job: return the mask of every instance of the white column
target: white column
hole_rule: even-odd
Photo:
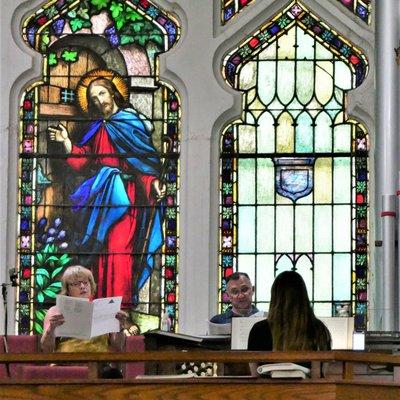
[[[376,152],[377,156],[376,171],[376,209],[377,213],[385,211],[385,206],[381,201],[389,196],[393,196],[396,192],[398,164],[398,142],[397,138],[398,132],[398,95],[397,80],[398,68],[396,63],[395,50],[398,46],[398,0],[381,0],[374,3],[376,8],[376,15],[377,53],[376,58],[377,62],[376,71],[377,93],[377,101]],[[381,317],[383,324],[382,328],[386,330],[395,330],[395,320],[387,315],[387,311],[393,309],[395,293],[391,291],[391,282],[395,282],[395,270],[394,266],[382,265],[380,280],[383,293],[377,293],[376,306],[376,312],[382,311]],[[384,254],[382,254],[382,264],[387,258],[385,251],[389,243],[383,243]],[[377,215],[377,235],[379,235],[379,219]]]

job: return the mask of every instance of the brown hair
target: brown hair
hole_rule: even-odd
[[[88,269],[84,267],[79,265],[74,265],[76,266],[71,266],[67,268],[64,272],[61,280],[62,284],[62,288],[61,289],[60,294],[64,295],[68,295],[68,285],[74,281],[81,280],[88,280],[91,288],[91,295],[94,295],[96,291],[96,286],[92,272]]]
[[[96,85],[100,85],[106,88],[110,93],[113,97],[115,102],[119,108],[128,108],[132,107],[129,102],[124,99],[124,98],[118,90],[115,85],[110,79],[104,78],[99,78],[92,81],[89,86],[87,91],[88,111],[89,115],[101,116],[99,109],[94,105],[92,100],[90,96],[90,87]]]
[[[305,283],[301,275],[294,271],[285,271],[277,276],[271,288],[271,300],[268,315],[268,320],[272,334],[273,350],[287,351],[294,350],[326,350],[330,349],[331,338],[328,330],[322,322],[316,318],[310,303]]]

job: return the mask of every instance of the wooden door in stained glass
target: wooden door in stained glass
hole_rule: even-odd
[[[256,285],[255,302],[261,309],[268,309],[271,285],[276,275],[285,270],[296,269],[304,278],[317,315],[323,316],[355,314],[357,327],[366,327],[366,308],[368,213],[368,136],[362,124],[346,115],[347,93],[362,83],[366,75],[368,66],[365,56],[353,45],[298,2],[293,2],[225,57],[223,72],[227,83],[244,94],[242,118],[228,125],[221,135],[220,172],[220,298],[222,310],[228,305],[225,290],[226,278],[235,270],[247,272]]]
[[[173,17],[148,1],[85,0],[79,1],[58,0],[48,2],[23,22],[23,36],[27,44],[43,56],[42,80],[28,86],[22,96],[20,112],[19,187],[19,217],[18,262],[21,277],[17,305],[18,333],[41,333],[44,315],[60,289],[60,278],[67,265],[81,264],[93,271],[98,285],[97,296],[122,296],[124,306],[142,330],[158,327],[160,315],[166,311],[170,316],[173,330],[177,322],[177,263],[179,243],[178,218],[180,107],[179,96],[173,87],[159,79],[157,55],[170,49],[179,38],[179,26]]]

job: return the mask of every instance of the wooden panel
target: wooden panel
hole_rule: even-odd
[[[381,377],[376,374],[362,381],[357,378],[357,373],[344,373],[353,380],[343,380],[340,375],[335,378],[295,380],[282,380],[250,377],[238,378],[219,377],[174,379],[159,376],[154,379],[147,378],[127,380],[61,380],[55,381],[0,380],[0,400],[48,400],[76,400],[76,395],[85,400],[99,399],[126,400],[239,400],[366,400],[375,399],[396,400],[400,399],[400,385],[395,381],[388,382],[389,376]],[[0,362],[48,362],[119,361],[131,362],[138,361],[162,361],[166,362],[183,361],[243,362],[304,361],[313,361],[313,366],[319,370],[319,361],[356,362],[364,364],[386,364],[394,366],[400,364],[400,355],[392,355],[350,352],[263,352],[195,351],[179,352],[147,351],[135,353],[75,353],[33,354],[0,354]]]
[[[97,383],[41,384],[0,385],[3,400],[42,400],[46,399],[69,400],[76,400],[77,396],[86,400],[99,399],[126,400],[134,399],[141,400],[239,400],[335,400],[335,384],[289,383],[248,383],[244,382],[238,383],[233,381],[213,383],[189,383],[187,378],[185,382],[155,383],[151,384],[139,382],[116,383],[118,382]]]
[[[337,384],[336,391],[336,399],[339,400],[400,400],[400,387],[392,386],[388,385],[388,386],[377,385],[367,384],[360,384],[351,383],[347,384]]]

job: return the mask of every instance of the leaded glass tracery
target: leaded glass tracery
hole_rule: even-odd
[[[246,6],[251,4],[255,0],[221,0],[221,18],[222,26],[228,22],[242,10]],[[330,0],[333,1],[337,1],[343,5],[365,22],[369,24],[371,17],[371,0]]]
[[[245,7],[250,4],[254,2],[254,0],[221,0],[221,18],[222,24],[226,23],[230,20],[237,14]]]
[[[335,0],[338,1],[346,7],[365,22],[370,24],[371,14],[371,0]]]
[[[256,286],[255,301],[260,308],[267,309],[270,296],[269,290],[275,276],[286,269],[296,269],[304,277],[317,315],[323,316],[355,314],[357,328],[366,327],[368,219],[368,135],[361,123],[348,117],[346,111],[347,92],[362,84],[368,69],[366,58],[358,49],[298,2],[292,2],[288,7],[226,56],[223,71],[228,83],[243,94],[243,111],[241,120],[234,121],[224,131],[221,138],[220,191],[220,302],[223,310],[228,304],[225,288],[226,277],[236,270],[247,272],[252,278]]]
[[[173,16],[162,11],[150,1],[53,0],[46,3],[23,23],[23,36],[26,43],[43,55],[42,80],[27,87],[21,99],[20,113],[19,184],[18,209],[19,213],[18,266],[20,277],[17,304],[18,333],[41,333],[43,317],[60,289],[59,279],[66,266],[78,263],[91,268],[102,290],[101,295],[110,295],[120,287],[127,287],[125,303],[133,319],[144,331],[159,326],[159,316],[166,311],[171,318],[171,328],[175,329],[177,322],[177,277],[179,238],[179,195],[180,109],[179,95],[171,85],[159,79],[157,55],[169,50],[179,38],[179,26]],[[111,123],[115,127],[123,121],[136,124],[135,133],[142,132],[147,154],[140,153],[135,137],[102,140],[86,134],[97,123],[92,110],[88,115],[89,84],[99,78],[111,82],[119,93],[118,113],[99,121],[111,138]],[[126,202],[104,203],[106,198],[94,197],[99,203],[73,204],[73,197],[88,184],[93,184],[90,196],[96,193],[93,182],[99,182],[102,172],[115,174],[118,196],[125,193]],[[49,127],[59,127],[63,124],[73,144],[81,153],[65,153],[61,143],[49,141]],[[130,227],[121,233],[115,232],[114,246],[109,243],[112,230],[120,221],[120,208],[131,217]],[[161,200],[156,200],[153,182],[159,177],[166,191]],[[128,257],[133,266],[131,279],[121,278],[117,272],[120,267],[126,268]],[[120,249],[125,235],[133,235],[139,247]],[[82,209],[88,210],[86,214],[75,214]],[[99,150],[104,145],[110,145],[109,150]],[[125,257],[123,266],[118,257]],[[102,233],[101,224],[106,227]]]

